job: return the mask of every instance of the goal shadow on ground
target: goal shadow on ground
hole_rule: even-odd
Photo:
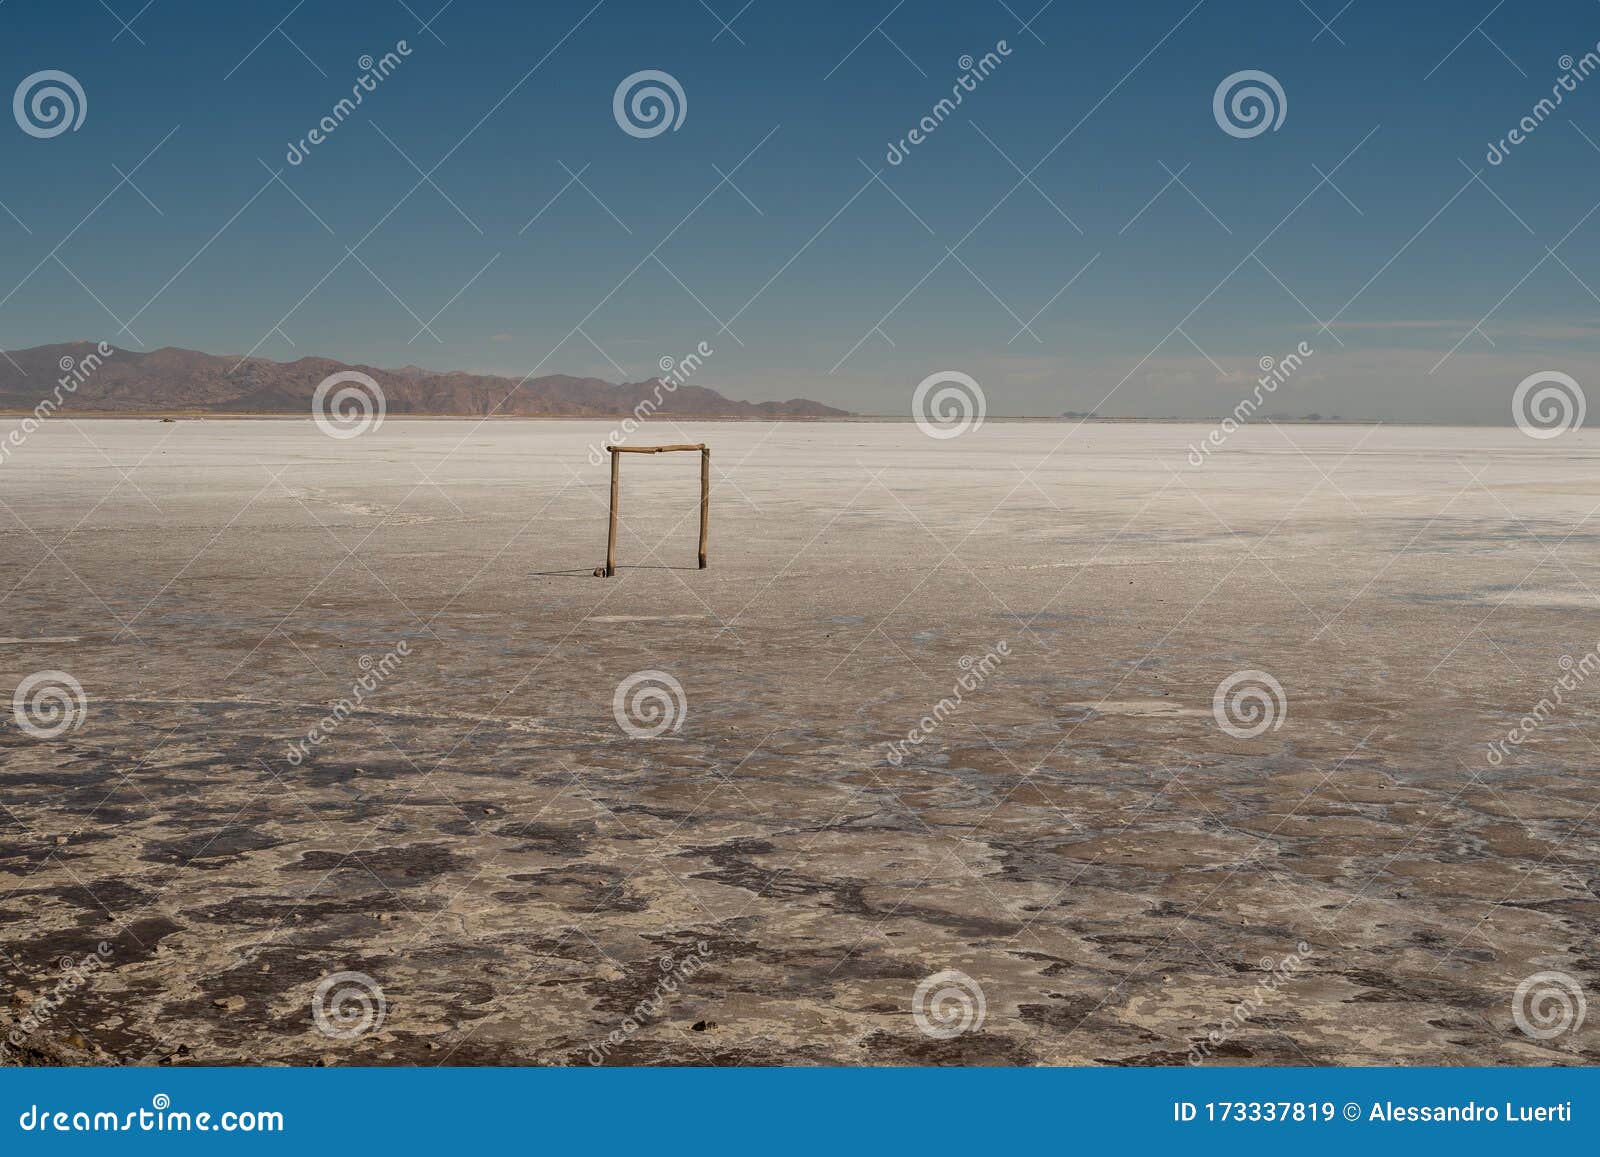
[[[697,571],[702,568],[693,565],[675,566],[660,564],[619,564],[616,568],[617,572],[636,570]],[[527,572],[528,577],[594,577],[594,567],[589,568]]]

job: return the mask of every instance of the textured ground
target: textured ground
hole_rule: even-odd
[[[38,671],[68,671],[88,697],[75,729],[41,740],[6,715],[0,733],[0,1023],[9,1033],[60,985],[60,959],[107,950],[9,1059],[139,1063],[582,1063],[612,1033],[607,1063],[1180,1063],[1226,1021],[1212,1063],[1596,1063],[1600,1014],[1547,1040],[1514,1027],[1514,989],[1546,970],[1600,992],[1599,677],[1576,688],[1498,768],[1485,755],[1600,639],[1600,443],[1586,431],[1541,443],[1513,431],[1290,426],[1247,429],[1198,469],[1185,460],[1201,426],[994,424],[947,442],[902,425],[692,424],[649,440],[708,440],[717,466],[710,570],[694,570],[694,456],[628,459],[621,575],[603,581],[605,470],[585,460],[604,428],[578,423],[397,421],[351,442],[322,437],[309,422],[50,421],[0,468],[0,692]],[[618,681],[650,668],[678,679],[687,705],[676,732],[631,738],[612,714]],[[1237,670],[1267,671],[1285,690],[1275,729],[1235,739],[1213,717],[1213,691]],[[350,1040],[318,1031],[311,1010],[319,980],[347,970],[381,987],[384,1019]],[[924,1033],[913,1010],[922,978],[959,969],[983,995],[983,1025],[948,1038]],[[402,639],[411,653],[298,767],[287,747]],[[896,767],[886,752],[1002,642],[1008,652]],[[683,976],[648,1017],[628,1019],[666,976]]]

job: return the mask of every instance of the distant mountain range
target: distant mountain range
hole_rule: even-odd
[[[63,393],[62,410],[75,411],[309,414],[315,388],[331,374],[348,370],[362,371],[380,383],[389,414],[614,417],[631,413],[640,402],[657,394],[657,379],[622,384],[564,375],[537,376],[518,386],[518,379],[453,371],[441,372],[416,368],[384,369],[311,356],[287,364],[256,357],[218,356],[168,346],[145,353],[117,348],[70,393]],[[0,359],[0,409],[31,410],[44,398],[53,397],[67,357],[76,365],[96,350],[96,343],[77,342],[10,351]],[[739,418],[823,418],[848,416],[848,412],[800,398],[777,403],[730,400],[717,391],[685,382],[672,392],[662,391],[658,412],[680,416]]]

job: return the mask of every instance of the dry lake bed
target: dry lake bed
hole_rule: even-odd
[[[602,580],[608,468],[591,454],[609,424],[400,419],[349,441],[323,436],[310,421],[53,420],[0,465],[0,698],[22,691],[0,719],[0,1024],[8,1063],[577,1064],[1564,1064],[1600,1062],[1600,974],[1600,434],[1536,441],[1514,430],[1254,424],[1194,465],[1206,425],[999,423],[944,441],[906,424],[654,423],[632,442],[706,441],[714,448],[710,569],[695,569],[697,457],[628,457],[617,577]]]

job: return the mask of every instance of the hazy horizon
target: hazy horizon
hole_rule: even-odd
[[[1194,424],[1222,420],[1226,412],[1183,414],[1127,414],[1112,412],[1065,411],[1058,413],[1036,413],[986,414],[986,421],[1070,422],[1074,421],[1155,422]],[[1402,425],[1448,426],[1516,426],[1509,414],[1500,421],[1454,421],[1447,419],[1413,418],[1384,419],[1356,414],[1350,415],[1312,411],[1294,413],[1278,410],[1261,410],[1251,415],[1257,421],[1293,423],[1388,423]],[[174,406],[152,406],[139,410],[73,410],[74,416],[112,419],[170,412],[205,415],[219,421],[231,418],[296,418],[294,414],[269,411],[203,411]],[[915,413],[864,409],[841,415],[787,415],[781,418],[724,416],[696,418],[702,421],[783,422],[867,420],[916,422]],[[477,374],[483,371],[464,370],[459,367],[443,368],[409,364],[402,366],[368,366],[373,369],[391,372],[415,371],[426,375]],[[550,420],[573,421],[594,420],[584,415],[496,413],[492,417],[527,421]],[[464,411],[432,413],[398,412],[392,416],[397,419],[424,420],[432,418],[482,418],[478,414]],[[306,353],[293,360],[324,360],[346,365],[364,365],[321,353]],[[82,338],[30,348],[62,348],[95,344]],[[226,358],[238,355],[168,346],[159,348]],[[0,413],[23,413],[32,407],[0,406]],[[594,379],[613,385],[641,384],[650,378],[626,384],[597,375]],[[255,359],[281,363],[286,360],[255,355]],[[734,401],[752,400],[733,394],[723,394]],[[150,354],[159,350],[134,351]],[[557,371],[548,376],[562,376]],[[798,397],[792,400],[814,400]]]

